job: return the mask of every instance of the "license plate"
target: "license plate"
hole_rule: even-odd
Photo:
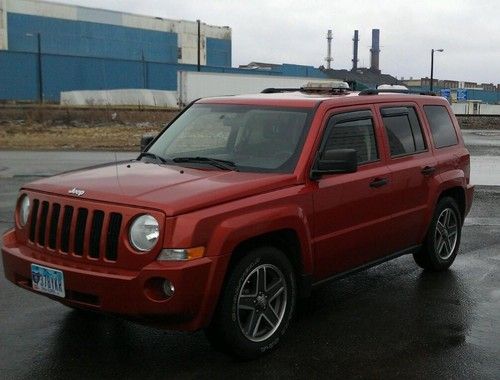
[[[35,264],[31,264],[31,271],[32,285],[33,289],[40,292],[49,294],[65,298],[64,277],[63,272],[59,270],[49,268]]]

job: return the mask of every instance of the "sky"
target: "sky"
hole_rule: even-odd
[[[431,49],[445,49],[442,53],[434,53],[434,78],[500,84],[500,5],[498,0],[303,0],[258,0],[248,1],[214,0],[210,1],[178,0],[55,0],[59,2],[174,19],[194,20],[199,19],[208,24],[232,27],[232,61],[234,66],[251,62],[289,63],[315,66],[326,65],[326,36],[328,28],[333,30],[332,52],[334,69],[350,69],[352,65],[352,41],[354,30],[359,30],[359,67],[368,67],[370,63],[371,29],[380,28],[380,68],[382,72],[401,78],[430,76]]]

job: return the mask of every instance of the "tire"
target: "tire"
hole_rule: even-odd
[[[413,254],[416,263],[425,270],[436,271],[443,271],[448,269],[455,260],[459,247],[461,235],[462,221],[461,215],[456,201],[450,197],[444,197],[439,200],[422,247],[420,250]]]
[[[235,264],[229,274],[224,288],[223,288],[218,306],[211,324],[205,331],[208,338],[214,348],[244,360],[254,359],[269,352],[276,347],[284,334],[294,313],[297,295],[295,274],[292,266],[283,252],[273,247],[262,247],[251,251]]]

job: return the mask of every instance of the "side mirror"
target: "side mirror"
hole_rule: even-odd
[[[314,169],[312,171],[311,176],[314,180],[320,178],[323,174],[342,173],[347,173],[356,172],[358,164],[357,159],[357,152],[353,149],[334,149],[325,151],[317,162]]]
[[[145,150],[156,137],[158,135],[143,135],[141,138],[140,148],[141,152],[145,151]]]

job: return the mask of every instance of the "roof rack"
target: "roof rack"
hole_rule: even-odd
[[[360,91],[358,95],[375,95],[383,93],[390,93],[407,94],[428,95],[432,96],[436,96],[437,95],[433,92],[429,91],[419,91],[404,89],[367,89]]]

